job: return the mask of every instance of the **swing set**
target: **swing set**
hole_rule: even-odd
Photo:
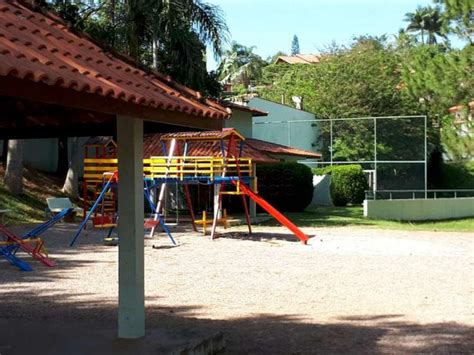
[[[165,222],[164,213],[165,198],[167,189],[174,184],[178,192],[178,186],[182,186],[193,229],[197,231],[197,224],[202,225],[204,230],[209,222],[205,216],[200,220],[196,220],[192,204],[189,186],[202,184],[218,186],[219,193],[214,210],[211,229],[211,240],[216,236],[217,223],[222,221],[227,228],[227,213],[222,219],[222,198],[226,195],[241,196],[242,203],[249,232],[252,233],[247,197],[254,201],[283,225],[293,232],[300,241],[305,245],[309,237],[266,201],[256,193],[256,179],[251,158],[241,157],[245,138],[234,129],[229,128],[221,131],[187,132],[172,133],[162,135],[160,139],[163,155],[144,159],[143,164],[144,186],[144,196],[150,207],[151,212],[149,218],[144,223],[144,229],[149,230],[148,237],[153,237],[156,227],[161,226],[175,245],[175,242],[168,227]],[[117,222],[117,212],[110,213],[104,197],[108,196],[115,201],[116,197],[116,187],[118,183],[117,164],[117,159],[108,157],[91,158],[86,156],[84,160],[84,186],[92,186],[91,181],[95,184],[94,195],[98,196],[91,208],[87,211],[87,200],[84,209],[85,217],[71,243],[73,245],[91,217],[96,228],[109,228],[108,238]],[[218,143],[220,147],[220,156],[199,156],[189,155],[190,145],[197,142],[213,145]],[[89,196],[87,190],[83,196]],[[101,184],[96,183],[101,178]]]

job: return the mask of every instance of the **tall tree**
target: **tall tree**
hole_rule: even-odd
[[[300,54],[300,49],[299,40],[296,34],[295,34],[292,41],[291,48],[291,55],[295,55]]]
[[[445,38],[444,31],[445,30],[443,16],[440,6],[434,7],[428,6],[426,7],[418,7],[414,12],[405,14],[405,19],[408,23],[406,30],[408,32],[420,33],[421,37],[421,42],[424,44],[437,44],[437,37],[441,37]],[[425,35],[427,36],[425,42]]]
[[[19,195],[23,193],[23,148],[24,142],[21,140],[8,140],[8,148],[6,169],[4,178],[4,182],[6,187],[11,193],[15,195]]]
[[[436,3],[441,4],[445,10],[444,14],[445,18],[450,25],[452,31],[465,41],[472,45],[473,44],[474,24],[474,2],[471,0],[435,0]]]
[[[70,197],[77,200],[79,194],[78,179],[79,175],[79,171],[81,160],[81,154],[80,154],[83,145],[80,138],[74,137],[71,141],[71,154],[68,161],[68,169],[65,181],[63,186],[62,191]]]
[[[216,59],[221,55],[223,46],[227,42],[228,31],[222,12],[219,7],[208,3],[202,0],[131,0],[75,1],[71,6],[69,1],[59,0],[36,0],[55,10],[73,25],[88,32],[92,36],[100,41],[109,45],[119,51],[125,52],[135,59],[146,65],[153,66],[164,74],[170,75],[176,80],[197,90],[207,93],[208,83],[213,88],[212,76],[208,75],[205,63],[205,55],[206,47],[210,47]]]
[[[232,42],[231,48],[224,53],[223,58],[218,68],[219,79],[224,83],[230,82],[236,84],[241,84],[246,87],[257,80],[261,77],[262,69],[268,63],[254,52],[255,48],[254,46],[248,47],[240,44],[236,42]]]

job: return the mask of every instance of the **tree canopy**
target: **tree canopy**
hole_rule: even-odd
[[[154,67],[163,73],[171,76],[176,80],[193,88],[215,95],[217,86],[215,75],[207,73],[205,55],[207,46],[211,47],[214,57],[219,58],[227,41],[228,31],[222,12],[219,7],[201,0],[113,0],[91,1],[38,0],[39,4],[54,10],[73,26],[87,32],[97,40],[121,52],[126,53],[143,64]]]
[[[291,55],[295,55],[300,54],[300,49],[299,40],[297,36],[298,35],[294,35],[291,46]]]

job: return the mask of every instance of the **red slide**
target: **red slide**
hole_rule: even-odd
[[[261,197],[250,188],[244,184],[245,183],[240,182],[240,190],[244,192],[247,195],[266,211],[271,215],[281,224],[285,226],[299,238],[303,244],[307,244],[309,237],[305,234],[287,218]],[[231,181],[235,184],[238,183],[235,181]]]

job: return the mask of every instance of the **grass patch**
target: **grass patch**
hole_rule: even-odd
[[[4,224],[11,225],[28,224],[41,222],[45,220],[46,197],[58,197],[63,196],[60,190],[61,186],[60,182],[56,177],[36,171],[32,169],[25,169],[23,182],[24,188],[24,194],[17,196],[13,195],[7,191],[3,182],[4,169],[0,169],[0,209],[7,209],[12,211],[4,216]]]
[[[303,227],[328,227],[357,226],[386,229],[403,230],[437,231],[456,232],[470,232],[474,231],[474,218],[467,218],[450,220],[405,222],[377,220],[368,219],[363,216],[363,211],[362,207],[322,207],[307,210],[299,213],[285,213],[286,216],[298,226]],[[278,222],[272,220],[261,225],[278,225]]]

